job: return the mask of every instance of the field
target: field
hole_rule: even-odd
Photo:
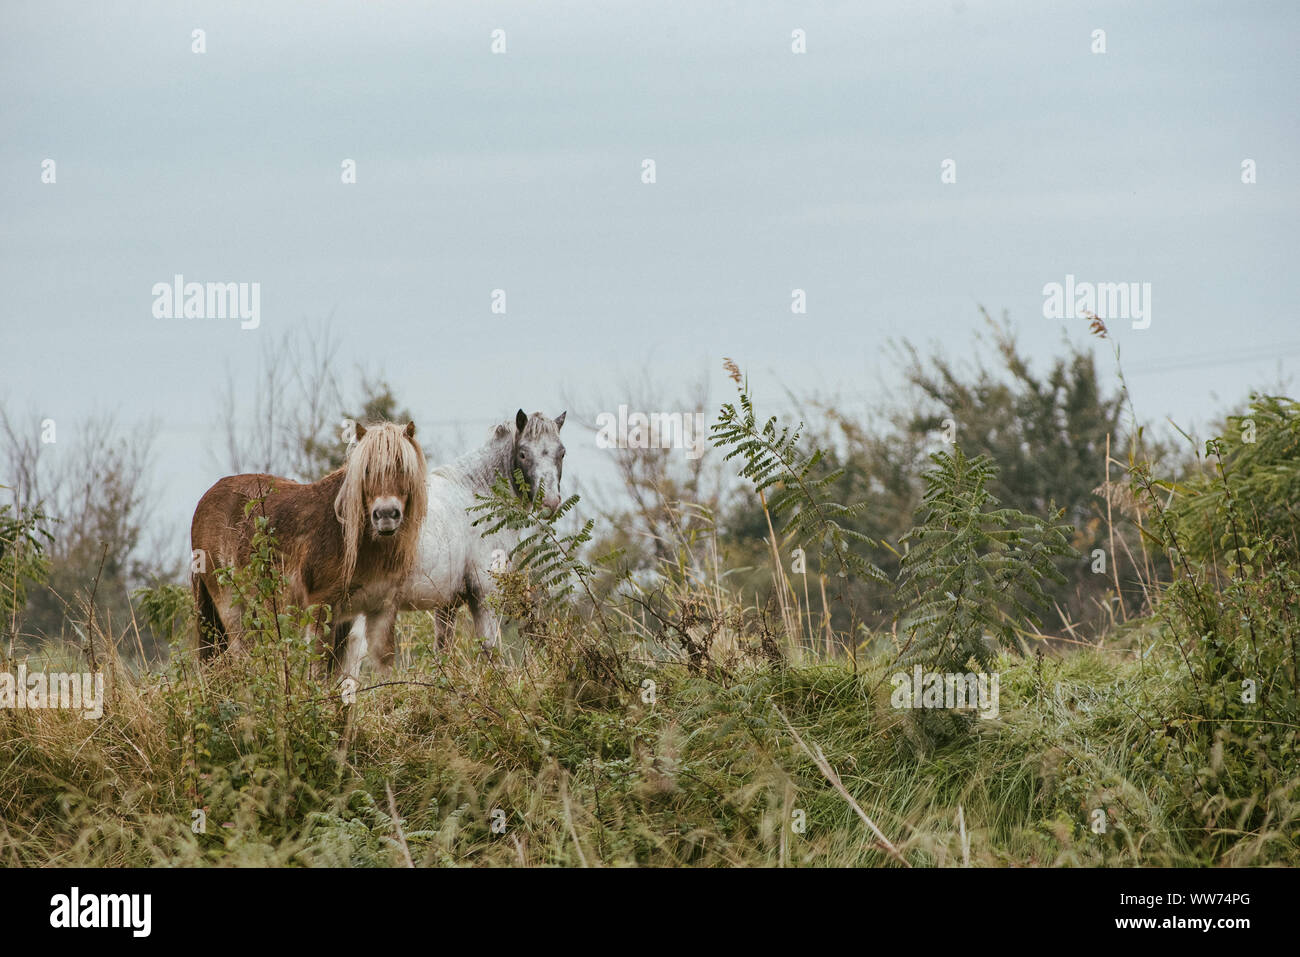
[[[631,695],[592,677],[564,653],[534,655],[520,669],[499,670],[462,647],[342,704],[292,666],[293,652],[223,666],[205,674],[180,664],[168,675],[133,676],[113,661],[105,718],[93,724],[65,711],[18,712],[4,721],[3,838],[7,865],[611,865],[845,866],[1166,865],[1295,863],[1300,811],[1294,777],[1274,775],[1262,791],[1249,763],[1256,726],[1224,722],[1204,735],[1179,652],[1140,630],[1129,645],[1001,660],[1001,715],[976,722],[968,739],[917,760],[897,711],[890,709],[882,662],[788,661],[711,677],[674,664],[626,666]],[[647,678],[655,682],[654,704],[644,703],[638,685]],[[874,836],[865,814],[898,850],[895,858]],[[1094,808],[1105,812],[1104,830],[1094,831]],[[204,832],[195,834],[196,810],[206,815]]]
[[[138,594],[130,626],[112,629],[96,614],[93,591],[68,609],[76,639],[8,651],[0,671],[102,671],[106,679],[103,717],[88,721],[74,710],[0,710],[0,861],[6,865],[561,866],[1256,866],[1300,863],[1297,672],[1300,596],[1293,503],[1299,430],[1296,403],[1264,398],[1228,424],[1208,458],[1165,480],[1135,454],[1098,501],[1113,518],[1096,539],[1129,541],[1125,580],[1134,611],[1108,614],[1085,638],[1076,626],[1044,631],[1038,616],[1066,569],[1095,562],[1059,513],[1019,512],[989,494],[999,470],[989,458],[943,448],[928,456],[912,526],[887,571],[874,565],[858,506],[834,501],[844,470],[829,467],[805,437],[756,417],[745,385],[712,430],[766,528],[755,561],[769,558],[767,591],[752,591],[719,561],[721,531],[709,522],[678,541],[650,584],[599,552],[592,525],[573,522],[574,499],[549,518],[505,496],[485,505],[526,534],[513,570],[502,575],[503,610],[516,622],[500,654],[481,651],[464,618],[450,648],[436,650],[429,614],[402,616],[398,669],[339,693],[301,639],[302,614],[271,601],[247,612],[260,637],[249,652],[200,667],[191,644],[187,590],[167,583]],[[995,709],[905,707],[912,671],[997,676]],[[886,588],[897,604],[887,616],[858,615],[863,598]],[[277,568],[271,559],[244,571],[275,596]],[[165,661],[145,654],[143,631],[171,637]],[[10,548],[7,575],[36,574],[13,561],[39,551]],[[791,543],[807,544],[807,568],[790,564]]]

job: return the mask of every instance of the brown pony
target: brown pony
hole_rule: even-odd
[[[308,485],[265,474],[243,474],[222,478],[202,496],[192,520],[191,537],[195,571],[192,575],[200,655],[208,659],[227,646],[238,649],[244,636],[239,596],[218,581],[217,569],[248,565],[256,516],[265,516],[277,543],[277,557],[289,587],[288,601],[297,606],[329,605],[336,620],[358,614],[377,615],[392,609],[398,589],[410,574],[427,505],[426,462],[411,422],[404,427],[390,423],[356,427],[357,444],[350,450],[345,466]],[[325,642],[326,611],[321,607],[316,614],[313,639]],[[332,671],[334,648],[326,647]],[[251,514],[246,515],[246,506],[257,499]]]

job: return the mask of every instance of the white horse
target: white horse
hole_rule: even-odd
[[[440,647],[449,639],[458,607],[467,603],[474,619],[476,634],[488,649],[498,645],[502,623],[490,600],[498,590],[492,573],[519,542],[519,534],[506,529],[490,535],[473,526],[474,516],[469,511],[479,494],[487,494],[500,476],[506,478],[517,495],[527,496],[540,487],[542,506],[553,510],[562,502],[560,488],[565,449],[559,435],[566,412],[551,420],[539,411],[528,417],[521,408],[514,419],[495,426],[486,444],[450,464],[430,470],[428,477],[428,504],[413,570],[395,605],[380,614],[340,620],[335,627],[335,649],[346,643],[341,674],[356,676],[363,656],[380,672],[391,671],[394,655],[394,629],[397,610],[423,610],[435,612],[435,637]],[[522,472],[528,488],[515,488],[514,469]]]

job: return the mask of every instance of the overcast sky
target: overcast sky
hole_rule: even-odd
[[[216,477],[216,402],[227,368],[248,369],[266,338],[298,323],[331,323],[346,352],[388,380],[430,437],[479,432],[521,407],[559,413],[564,396],[599,394],[611,408],[642,369],[670,395],[707,372],[723,396],[722,355],[751,372],[757,392],[837,392],[863,407],[888,400],[899,380],[882,347],[903,337],[963,355],[980,327],[978,306],[1009,315],[1022,342],[1041,363],[1060,351],[1062,333],[1084,342],[1083,323],[1043,317],[1047,282],[1150,282],[1150,327],[1113,322],[1141,415],[1200,423],[1253,389],[1289,377],[1300,360],[1297,75],[1297,3],[864,3],[266,2],[103,4],[6,1],[0,11],[0,399],[13,411],[57,420],[59,444],[78,442],[77,423],[95,410],[114,409],[125,423],[156,416],[161,504],[185,528],[195,500]],[[260,324],[155,317],[153,286],[179,273],[188,281],[260,283]],[[570,473],[601,468],[592,435],[573,431]],[[807,314],[791,313],[792,289],[806,290]],[[507,313],[491,313],[492,289],[506,290]],[[356,161],[356,184],[340,182],[345,159]],[[792,52],[792,31],[805,31],[807,53]],[[192,52],[194,29],[205,30],[206,53]],[[55,160],[56,182],[41,182],[44,160]],[[956,183],[940,181],[946,159],[955,160]],[[656,182],[643,183],[643,160],[654,159]],[[504,31],[505,53],[491,51],[496,29]],[[1241,182],[1249,158],[1258,182]]]

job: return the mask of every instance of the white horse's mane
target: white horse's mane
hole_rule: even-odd
[[[513,423],[507,422],[496,426],[485,444],[462,455],[451,463],[442,465],[430,471],[430,476],[440,476],[470,489],[485,491],[491,486],[497,474],[507,474],[510,468],[514,444],[513,439],[514,428]]]
[[[512,467],[516,426],[514,420],[508,420],[493,427],[485,444],[460,456],[455,461],[430,470],[430,477],[439,476],[475,491],[485,491],[490,488],[498,475],[508,476]],[[558,437],[559,431],[554,420],[535,412],[528,420],[521,439],[530,439],[551,436]]]

